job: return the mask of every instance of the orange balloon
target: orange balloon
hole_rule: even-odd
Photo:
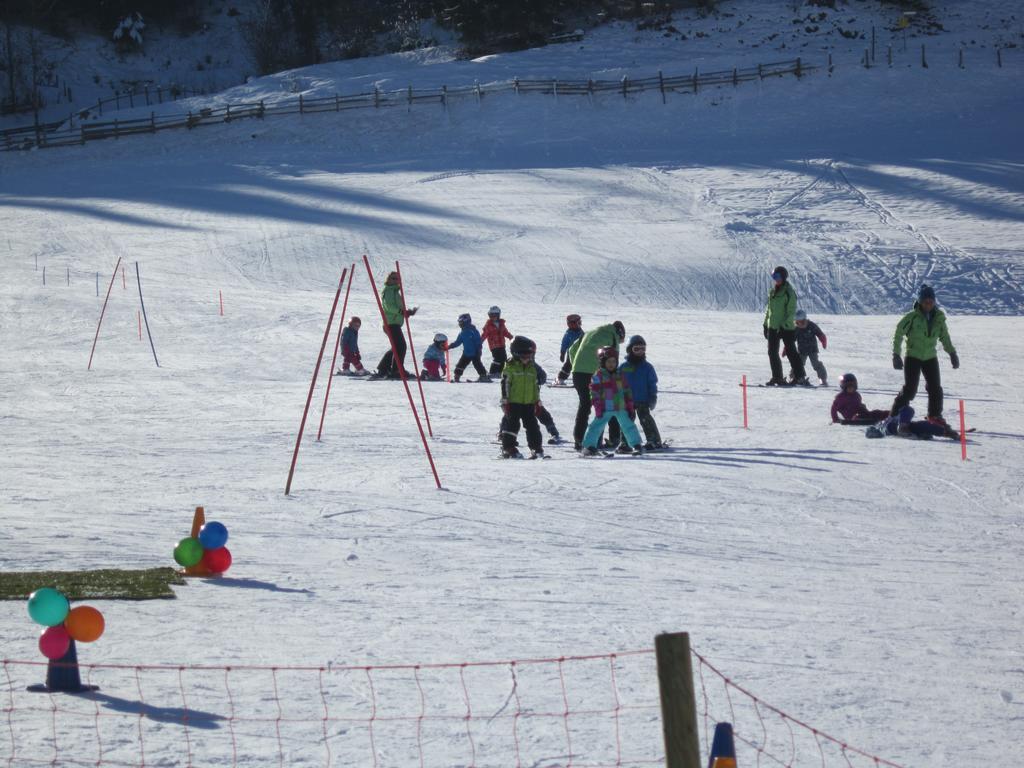
[[[78,642],[92,642],[98,639],[104,632],[105,624],[102,614],[96,609],[89,606],[79,606],[71,609],[64,623],[65,628],[70,636]]]

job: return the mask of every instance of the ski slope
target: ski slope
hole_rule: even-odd
[[[141,664],[373,664],[543,657],[649,648],[656,632],[689,630],[699,651],[768,702],[901,765],[980,766],[1020,751],[1024,693],[1020,654],[1023,397],[1015,375],[1024,363],[1020,251],[1024,198],[1019,141],[1019,67],[957,69],[952,59],[927,69],[855,69],[686,96],[584,99],[503,96],[438,108],[268,120],[0,158],[0,329],[4,353],[0,363],[0,567],[4,570],[167,565],[197,503],[230,527],[235,564],[224,580],[189,583],[173,602],[101,602],[108,634],[80,652],[83,662]],[[400,385],[335,378],[322,441],[315,440],[323,378],[303,443],[292,496],[282,494],[304,399],[340,271],[367,253],[378,279],[401,259],[419,353],[435,331],[454,333],[457,314],[501,304],[512,331],[537,340],[540,360],[553,376],[565,313],[580,312],[587,328],[617,319],[645,338],[662,383],[657,422],[678,450],[639,459],[579,460],[563,446],[546,462],[497,462],[497,387],[425,385],[443,491],[436,491]],[[892,329],[923,279],[935,284],[963,364],[955,373],[942,359],[948,417],[964,397],[973,434],[966,464],[953,442],[866,441],[861,430],[829,425],[832,390],[750,390],[751,430],[741,429],[740,378],[767,379],[760,316],[769,270],[786,263],[803,304],[829,336],[829,378],[856,371],[869,408],[887,407],[901,380],[889,364]],[[137,762],[141,726],[148,764],[178,764],[182,737],[177,682],[145,680],[150,717],[103,733],[107,761]],[[546,766],[608,762],[607,727],[580,724],[574,755],[566,755],[561,721],[532,732],[522,763]],[[51,714],[27,712],[21,667],[5,686],[19,755],[50,760]],[[0,656],[36,660],[34,631],[20,602],[0,605]],[[357,270],[348,314],[364,318],[360,344],[370,364],[384,351],[364,270]],[[141,696],[131,675],[97,669],[105,713],[136,713]],[[622,723],[630,754],[656,760],[661,750],[656,714]],[[510,694],[508,677],[470,674],[465,685],[483,713],[497,713]],[[323,765],[322,737],[285,724],[286,765]],[[336,764],[373,764],[363,731],[340,727],[327,737]],[[471,764],[459,727],[429,736],[432,765]],[[410,765],[409,730],[381,727],[375,755],[382,765]],[[277,740],[256,727],[239,735],[246,764],[278,764]],[[224,727],[191,733],[204,764],[232,765]],[[480,735],[480,765],[514,765],[506,733],[494,725]],[[548,388],[541,393],[564,435],[571,433],[575,394]],[[118,256],[129,268],[115,279],[91,373],[85,369],[103,294]],[[630,666],[622,689],[639,701],[657,700],[655,679],[643,666]],[[415,690],[391,679],[380,703],[416,716]],[[138,335],[137,261],[160,367]],[[318,689],[298,685],[281,693],[289,711],[316,713]],[[207,681],[188,689],[197,710],[222,714],[227,704]],[[239,684],[245,707],[269,707],[265,686]],[[437,680],[438,698],[459,709],[458,679]],[[96,762],[91,736],[68,718],[86,760]],[[524,679],[523,693],[551,694],[556,681]],[[526,52],[519,69],[546,70],[542,52]],[[343,694],[366,709],[366,686],[355,682]],[[569,682],[586,705],[595,677]],[[821,764],[816,751],[802,746],[794,764]]]

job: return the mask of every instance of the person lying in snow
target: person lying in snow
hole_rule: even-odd
[[[914,409],[909,406],[904,406],[897,416],[890,416],[880,423],[868,427],[865,434],[869,438],[880,438],[888,436],[896,436],[928,440],[938,437],[948,437],[954,440],[960,440],[960,434],[944,423],[940,424],[930,420],[913,421]]]
[[[873,425],[889,416],[889,410],[868,410],[863,403],[862,398],[858,391],[858,383],[855,375],[851,373],[845,373],[840,382],[840,391],[836,396],[831,407],[832,422],[847,425]]]

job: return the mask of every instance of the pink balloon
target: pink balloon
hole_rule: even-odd
[[[48,627],[41,632],[39,640],[39,648],[43,655],[52,660],[57,660],[61,658],[68,652],[71,641],[71,637],[63,625]]]

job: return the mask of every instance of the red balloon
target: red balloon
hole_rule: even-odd
[[[225,547],[215,548],[217,549],[206,550],[203,555],[202,563],[211,573],[222,573],[228,570],[232,562],[232,557],[230,551]]]
[[[71,637],[63,625],[48,627],[41,632],[39,639],[39,648],[43,655],[52,660],[57,660],[61,658],[68,652],[71,641]]]

